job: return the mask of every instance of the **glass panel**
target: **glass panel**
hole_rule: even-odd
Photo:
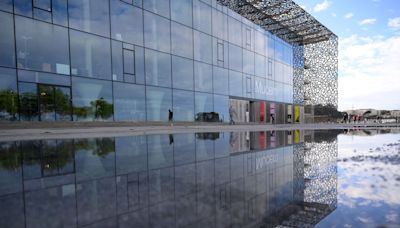
[[[107,81],[90,79],[81,78],[77,77],[72,77],[72,82],[73,111],[75,121],[100,120],[111,120],[113,117],[112,92],[111,81]]]
[[[112,80],[119,81],[123,81],[123,61],[122,46],[122,42],[111,40],[112,50]]]
[[[159,52],[146,49],[145,53],[146,71],[146,83],[149,85],[154,85],[158,86],[171,87],[171,56],[168,54],[166,54]]]
[[[8,12],[12,13],[13,11],[13,0],[1,0],[0,3],[0,9],[1,9]]]
[[[238,34],[242,34],[241,23],[241,22],[231,17],[228,17],[228,24],[229,38],[229,42],[233,43],[239,46],[243,45],[242,44],[242,36]]]
[[[17,16],[15,21],[16,25],[16,37],[18,68],[63,74],[69,74],[69,59],[68,36],[68,32],[65,28],[38,21]]]
[[[33,0],[33,6],[37,8],[40,8],[47,11],[51,11],[51,4],[50,0]]]
[[[197,91],[208,92],[212,93],[213,89],[212,80],[213,82],[212,75],[212,66],[210,65],[198,62],[195,62],[194,68],[195,70],[195,90]]]
[[[179,165],[184,164],[191,163],[195,161],[195,135],[193,134],[174,134],[174,159],[175,165]],[[187,172],[186,168],[184,172]]]
[[[239,47],[235,45],[229,44],[229,69],[230,69],[242,72],[242,48]]]
[[[143,11],[140,9],[122,2],[119,0],[111,0],[111,26],[112,38],[122,41],[134,44],[143,45]]]
[[[164,88],[160,88],[147,86],[146,88],[147,120],[150,121],[167,121],[168,119],[169,114],[168,110],[172,110],[172,98],[171,89]]]
[[[193,33],[192,29],[174,22],[172,22],[171,27],[171,33],[172,53],[174,54],[189,58],[193,58]]]
[[[192,27],[192,0],[171,0],[171,19],[186,25]]]
[[[217,37],[226,41],[228,40],[228,16],[220,11],[213,9],[212,14],[213,25],[212,27],[213,31],[213,35]]]
[[[49,11],[43,10],[38,8],[34,8],[33,11],[34,19],[35,19],[51,23],[52,21],[52,13]]]
[[[143,3],[143,8],[148,10],[159,15],[169,18],[170,16],[170,9],[169,0],[145,0]]]
[[[227,96],[218,95],[214,95],[214,112],[218,113],[220,123],[221,122],[229,122],[229,97]]]
[[[18,120],[18,103],[17,82],[16,73],[14,69],[0,68],[0,120]]]
[[[266,71],[265,73],[266,65],[266,61],[265,57],[258,54],[255,54],[255,75],[261,77],[266,77]]]
[[[135,47],[135,68],[136,84],[144,84],[145,82],[145,71],[144,67],[145,65],[144,48],[136,46]]]
[[[249,74],[254,75],[254,52],[249,51],[245,49],[243,49],[243,72]]]
[[[144,86],[122,83],[117,83],[115,82],[113,86],[114,96],[114,112],[115,120],[118,121],[132,120],[137,121],[146,121],[145,94],[145,90]]]
[[[177,88],[189,90],[193,90],[194,86],[193,71],[193,61],[185,58],[183,58],[172,56],[172,70],[173,84],[173,88]]]
[[[100,35],[109,37],[110,35],[109,5],[109,0],[84,0],[86,1],[78,0],[69,0],[68,2],[69,22],[69,26],[76,29]]]
[[[36,84],[32,83],[19,83],[19,101],[20,107],[19,105],[20,116],[21,120],[26,121],[37,121],[38,119],[38,109],[37,92],[37,88]]]
[[[209,120],[208,116],[204,115],[207,113],[213,112],[213,96],[212,94],[204,93],[200,93],[196,92],[195,95],[195,120],[198,121],[207,121]]]
[[[14,10],[15,14],[24,15],[22,16],[32,17],[32,0],[14,0]]]
[[[228,57],[229,59],[228,52],[228,42],[214,38],[213,39],[213,65],[219,66],[221,67],[228,68]]]
[[[229,85],[230,93],[228,94],[235,96],[242,96],[242,92],[243,78],[242,73],[240,73],[233,71],[229,71]]]
[[[111,79],[111,59],[110,42],[108,39],[72,30],[70,30],[71,54],[71,74],[76,75],[88,77],[92,77],[104,79]]]
[[[268,37],[268,57],[272,59],[276,58],[275,57],[275,40],[273,36],[271,35],[269,36]]]
[[[147,47],[161,51],[170,53],[170,21],[164,18],[151,13],[145,11],[144,16],[144,35],[145,47]]]
[[[229,80],[228,71],[229,70],[218,67],[213,67],[213,83],[214,93],[229,95]]]
[[[212,64],[212,40],[211,36],[205,34],[197,31],[194,31],[194,59],[200,61]]]
[[[68,24],[68,12],[67,0],[52,0],[52,9],[53,23],[65,26],[69,25]]]
[[[125,49],[123,50],[124,62],[124,73],[129,74],[135,75],[135,64],[134,51],[129,50]]]
[[[55,110],[54,91],[54,87],[52,86],[38,85],[39,98],[39,102],[40,120],[43,121],[55,121]]]
[[[46,84],[59,85],[70,86],[71,82],[69,76],[55,74],[42,72],[38,72],[22,70],[18,70],[18,80],[21,81],[28,82],[32,82]]]
[[[69,121],[72,119],[71,116],[72,107],[71,106],[71,91],[70,87],[56,87],[58,86],[54,87],[55,104],[56,112],[56,120]]]
[[[208,34],[211,34],[211,22],[212,14],[211,7],[208,5],[198,0],[193,0],[193,27],[198,30],[199,30]]]
[[[266,37],[264,36],[264,32],[256,30],[255,33],[255,52],[261,55],[264,55],[265,57],[265,52],[266,44],[265,46]]]
[[[2,31],[0,34],[0,66],[16,67],[15,66],[15,55],[14,34],[14,24],[13,15],[4,12],[0,12],[0,27]],[[1,7],[2,6],[0,2],[0,9]]]
[[[173,104],[174,120],[177,121],[193,121],[194,119],[194,93],[189,91],[175,90],[173,90]]]

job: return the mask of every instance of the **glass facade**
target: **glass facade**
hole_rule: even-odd
[[[174,111],[174,121],[216,121],[229,122],[230,100],[235,99],[251,102],[262,102],[293,105],[293,47],[231,10],[218,4],[213,0],[86,0],[15,0],[0,2],[0,120],[47,121],[168,121],[168,110]]]

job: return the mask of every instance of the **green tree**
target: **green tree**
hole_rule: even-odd
[[[18,107],[18,98],[17,93],[12,90],[8,89],[9,90],[0,90],[0,112],[4,112],[11,116],[10,117],[5,119],[9,120],[15,120],[17,119]],[[2,118],[0,115],[0,119]]]

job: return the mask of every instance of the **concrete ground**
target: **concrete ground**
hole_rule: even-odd
[[[231,125],[219,123],[205,123],[179,122],[173,123],[173,127],[169,123],[161,122],[142,122],[138,123],[132,122],[45,122],[19,122],[17,123],[0,123],[0,141],[26,140],[41,139],[74,138],[107,137],[126,136],[132,135],[153,134],[187,133],[194,132],[215,132],[238,131],[260,131],[283,130],[294,130],[298,129],[303,130],[338,129],[363,128],[400,128],[400,123],[394,124],[365,123],[355,124],[337,124],[333,123],[313,124],[278,124],[274,125],[268,124],[241,124]]]

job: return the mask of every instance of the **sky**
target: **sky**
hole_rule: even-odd
[[[293,0],[333,32],[339,37],[339,74],[338,78],[339,82],[339,110],[345,110],[366,108],[385,109],[400,109],[400,0]]]

